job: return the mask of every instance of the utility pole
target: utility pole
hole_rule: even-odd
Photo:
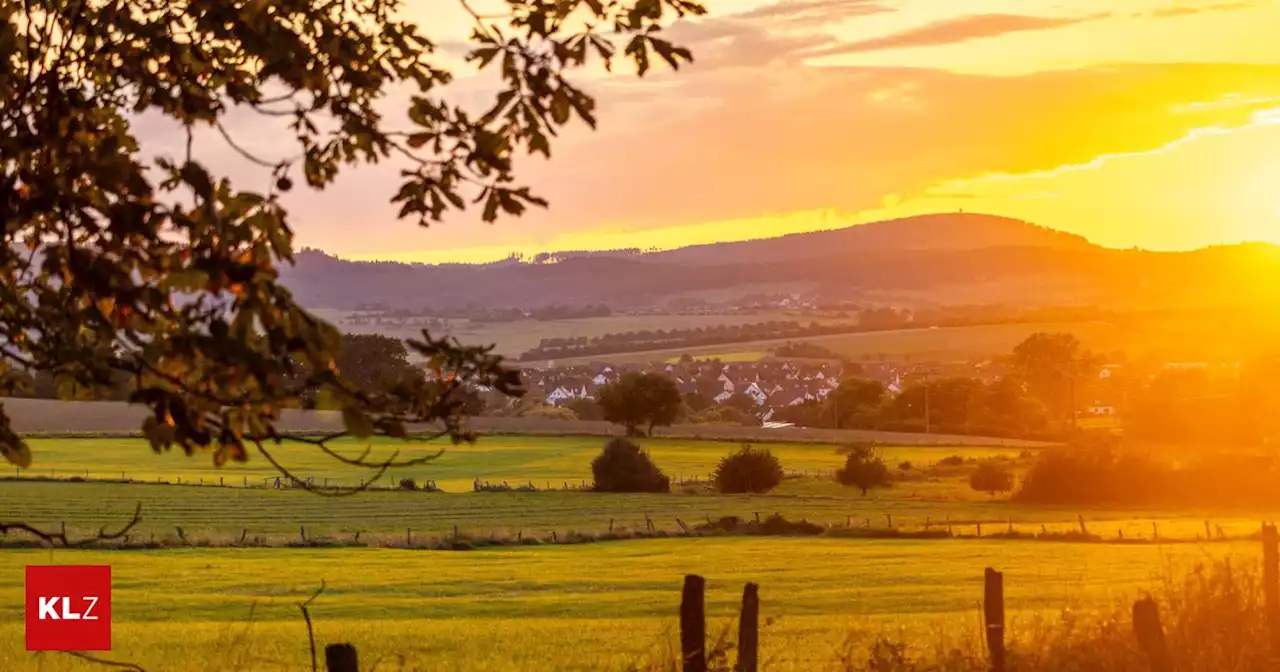
[[[927,370],[924,377],[925,379],[925,434],[931,434],[931,381],[930,374]]]

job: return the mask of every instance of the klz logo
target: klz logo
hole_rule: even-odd
[[[26,646],[27,651],[106,651],[111,649],[111,572],[109,566],[27,566],[25,610]]]

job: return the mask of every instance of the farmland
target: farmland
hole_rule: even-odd
[[[759,341],[671,350],[660,350],[594,357],[556,359],[556,365],[582,364],[599,358],[618,363],[643,363],[666,360],[685,354],[703,358],[746,352],[763,352],[787,342],[806,342],[823,346],[842,356],[857,361],[878,357],[946,361],[984,358],[1007,352],[1028,336],[1037,332],[1066,332],[1075,334],[1086,347],[1098,350],[1125,350],[1139,345],[1133,338],[1133,333],[1116,325],[1100,322],[1074,322],[1070,323],[1031,323],[882,331],[831,335],[787,340]]]
[[[1256,563],[1255,545],[1169,546],[1071,545],[998,541],[860,541],[817,539],[672,539],[572,546],[493,549],[462,553],[433,553],[386,549],[202,549],[129,552],[59,551],[4,551],[9,561],[0,566],[0,659],[47,671],[84,669],[82,663],[52,656],[37,658],[21,650],[22,565],[33,563],[113,565],[114,658],[138,662],[149,670],[298,670],[307,664],[307,632],[295,605],[325,583],[327,588],[311,607],[318,642],[353,641],[368,666],[379,660],[378,669],[451,670],[557,669],[562,670],[619,670],[652,656],[663,657],[672,642],[681,575],[692,572],[709,578],[708,613],[713,634],[730,625],[743,582],[761,583],[762,618],[777,619],[762,629],[762,652],[770,670],[830,670],[849,639],[860,648],[878,634],[930,642],[944,632],[956,643],[977,644],[976,614],[983,566],[1005,568],[1012,636],[1032,636],[1041,622],[1057,622],[1066,610],[1123,609],[1127,600],[1211,557],[1232,556]]]
[[[369,491],[353,498],[320,497],[300,490],[265,487],[276,475],[262,458],[216,470],[206,455],[153,454],[140,439],[33,439],[38,464],[66,477],[90,477],[91,483],[25,478],[0,482],[0,519],[20,518],[49,527],[65,523],[72,532],[85,533],[125,521],[138,503],[143,505],[143,519],[133,538],[170,540],[181,525],[189,538],[219,544],[247,535],[278,545],[298,540],[301,526],[309,537],[349,540],[359,531],[365,544],[405,544],[406,533],[419,541],[458,534],[471,538],[599,534],[614,526],[625,531],[644,528],[647,515],[658,529],[677,533],[680,521],[693,525],[721,517],[781,514],[784,518],[834,526],[921,529],[927,524],[963,526],[956,533],[974,535],[980,522],[989,534],[1013,529],[1027,533],[1074,530],[1081,515],[1104,536],[1151,537],[1156,522],[1165,538],[1193,539],[1203,534],[1207,518],[1231,537],[1254,532],[1260,512],[1065,508],[1022,506],[972,491],[966,482],[970,466],[947,469],[932,466],[953,454],[969,461],[1000,456],[1017,470],[1028,464],[1022,449],[994,447],[885,446],[879,450],[889,465],[912,464],[895,488],[862,494],[833,482],[830,474],[844,462],[835,446],[816,444],[772,444],[771,449],[793,476],[768,495],[716,495],[678,486],[679,481],[706,477],[719,459],[737,446],[729,442],[653,439],[641,442],[677,483],[676,493],[665,495],[562,491],[590,481],[590,463],[603,441],[594,437],[485,437],[475,444],[450,447],[437,461],[392,474],[385,485],[392,486],[402,477],[433,481],[446,492]],[[278,447],[277,457],[301,476],[352,484],[361,472],[337,464],[308,446]],[[554,490],[550,492],[471,492],[474,479]],[[374,444],[373,460],[396,444]],[[349,455],[361,448],[358,443],[335,444]],[[100,479],[119,479],[122,473],[135,483],[109,483]],[[37,470],[30,475],[47,478],[49,473]]]

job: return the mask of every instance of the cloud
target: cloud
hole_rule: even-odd
[[[812,54],[812,56],[824,56],[885,50],[946,45],[999,36],[1013,33],[1054,29],[1107,18],[1110,14],[1101,14],[1079,17],[1047,17],[1005,14],[980,14],[939,21],[879,38],[870,39],[843,45]]]
[[[873,0],[785,0],[777,3],[763,6],[744,12],[732,15],[736,18],[765,22],[774,27],[795,28],[819,27],[853,18],[897,11],[886,3]]]
[[[1185,5],[1157,9],[1138,15],[1153,18],[1171,18],[1196,15],[1217,12],[1251,9],[1259,6],[1259,2],[1242,1],[1195,6]]]

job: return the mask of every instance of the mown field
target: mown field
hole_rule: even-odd
[[[449,334],[468,344],[494,344],[500,354],[512,357],[537,346],[542,339],[581,336],[593,337],[608,333],[661,329],[667,330],[780,321],[820,322],[826,324],[846,324],[852,322],[852,318],[805,311],[763,310],[752,314],[714,315],[622,315],[606,317],[557,320],[525,320],[517,322],[473,323],[467,320],[449,320]],[[352,312],[326,309],[312,311],[348,333],[377,333],[402,338],[420,336],[421,326],[375,325],[348,324],[344,321]]]
[[[751,518],[757,513],[834,526],[915,529],[952,524],[957,534],[975,535],[981,522],[984,536],[1013,529],[1027,533],[1076,530],[1083,515],[1094,533],[1107,537],[1150,538],[1157,522],[1162,537],[1188,539],[1203,536],[1206,519],[1230,536],[1252,533],[1264,511],[1137,510],[1116,508],[1026,506],[973,491],[966,482],[972,463],[953,468],[935,468],[940,459],[954,455],[970,460],[999,457],[1019,471],[1032,457],[1014,448],[901,446],[881,448],[885,462],[908,479],[887,490],[874,490],[867,496],[833,481],[832,474],[844,461],[834,445],[778,444],[769,446],[794,476],[768,495],[720,495],[686,491],[678,485],[670,495],[562,491],[591,482],[590,463],[604,442],[595,437],[485,437],[476,444],[451,447],[436,461],[389,476],[385,485],[396,485],[398,478],[433,479],[445,492],[370,491],[350,498],[324,497],[303,491],[265,487],[276,475],[259,455],[246,464],[215,469],[207,455],[154,454],[138,439],[33,439],[37,467],[21,479],[0,480],[0,520],[21,519],[47,526],[66,524],[73,533],[85,533],[126,521],[137,504],[143,504],[143,522],[134,531],[133,541],[172,539],[181,525],[189,539],[225,544],[244,535],[278,545],[299,539],[301,526],[310,538],[329,537],[348,542],[359,531],[365,544],[404,544],[407,533],[419,542],[458,534],[472,538],[588,534],[644,528],[646,514],[658,529],[677,533],[681,521],[691,526],[724,516]],[[720,458],[738,447],[729,442],[650,439],[642,442],[662,468],[677,481],[706,477]],[[317,484],[353,483],[360,472],[336,463],[306,445],[278,449],[278,457],[301,476],[314,476]],[[474,479],[496,483],[527,484],[553,492],[470,492]],[[91,482],[48,481],[49,472],[64,478],[89,476]],[[374,459],[402,444],[375,444]],[[346,454],[361,450],[358,443],[337,443]],[[137,483],[92,482],[122,476]],[[897,469],[904,461],[912,464],[907,472]]]
[[[909,358],[918,361],[953,361],[984,358],[1008,352],[1028,336],[1037,332],[1065,332],[1075,334],[1086,347],[1098,351],[1126,350],[1138,345],[1136,333],[1117,325],[1103,322],[1072,322],[1068,323],[1029,323],[899,330],[821,336],[809,338],[743,342],[724,345],[571,358],[557,358],[556,365],[570,365],[602,360],[618,363],[643,363],[666,360],[686,354],[704,358],[747,352],[763,352],[787,342],[804,342],[820,345],[855,361],[883,357],[891,359]]]
[[[416,467],[390,470],[383,480],[392,485],[401,478],[430,479],[447,492],[471,492],[474,479],[520,485],[532,482],[538,489],[559,488],[591,480],[590,463],[608,440],[600,436],[511,436],[484,436],[472,444],[451,445],[447,442],[413,443],[385,439],[367,443],[348,438],[330,442],[334,450],[345,456],[360,456],[368,449],[367,461],[378,462],[401,450],[402,457],[444,451],[436,460]],[[279,475],[263,456],[252,454],[249,463],[215,467],[208,453],[188,457],[179,450],[156,455],[144,440],[125,438],[48,439],[34,438],[29,441],[36,461],[30,470],[9,472],[16,475],[157,481],[217,483],[262,485]],[[706,479],[721,458],[741,447],[738,442],[652,438],[639,441],[673,480]],[[340,463],[313,446],[288,442],[270,448],[274,457],[298,477],[313,477],[319,483],[356,485],[370,473]],[[970,446],[886,446],[881,449],[884,459],[895,466],[905,461],[925,466],[952,455],[975,459],[1000,455],[1016,458],[1021,448]],[[790,472],[835,470],[845,462],[836,445],[801,443],[764,443]]]
[[[84,670],[92,667],[55,654],[31,654],[22,650],[22,567],[27,564],[109,564],[113,566],[113,659],[136,661],[148,670],[299,670],[309,666],[306,629],[296,605],[325,582],[327,589],[311,606],[318,645],[348,640],[358,647],[366,670],[621,670],[646,660],[665,659],[674,643],[681,577],[689,572],[707,576],[710,630],[715,633],[731,626],[743,582],[759,581],[762,606],[761,652],[768,670],[837,670],[840,656],[852,648],[858,656],[871,639],[882,634],[930,648],[941,638],[958,646],[978,646],[982,568],[992,565],[1004,571],[1011,637],[1030,638],[1048,623],[1126,608],[1132,599],[1212,557],[1232,556],[1244,565],[1258,562],[1254,543],[1168,546],[1033,543],[990,540],[898,541],[739,538],[651,540],[571,546],[489,549],[463,553],[370,549],[202,549],[128,552],[7,550],[0,565],[0,661],[6,670]]]

